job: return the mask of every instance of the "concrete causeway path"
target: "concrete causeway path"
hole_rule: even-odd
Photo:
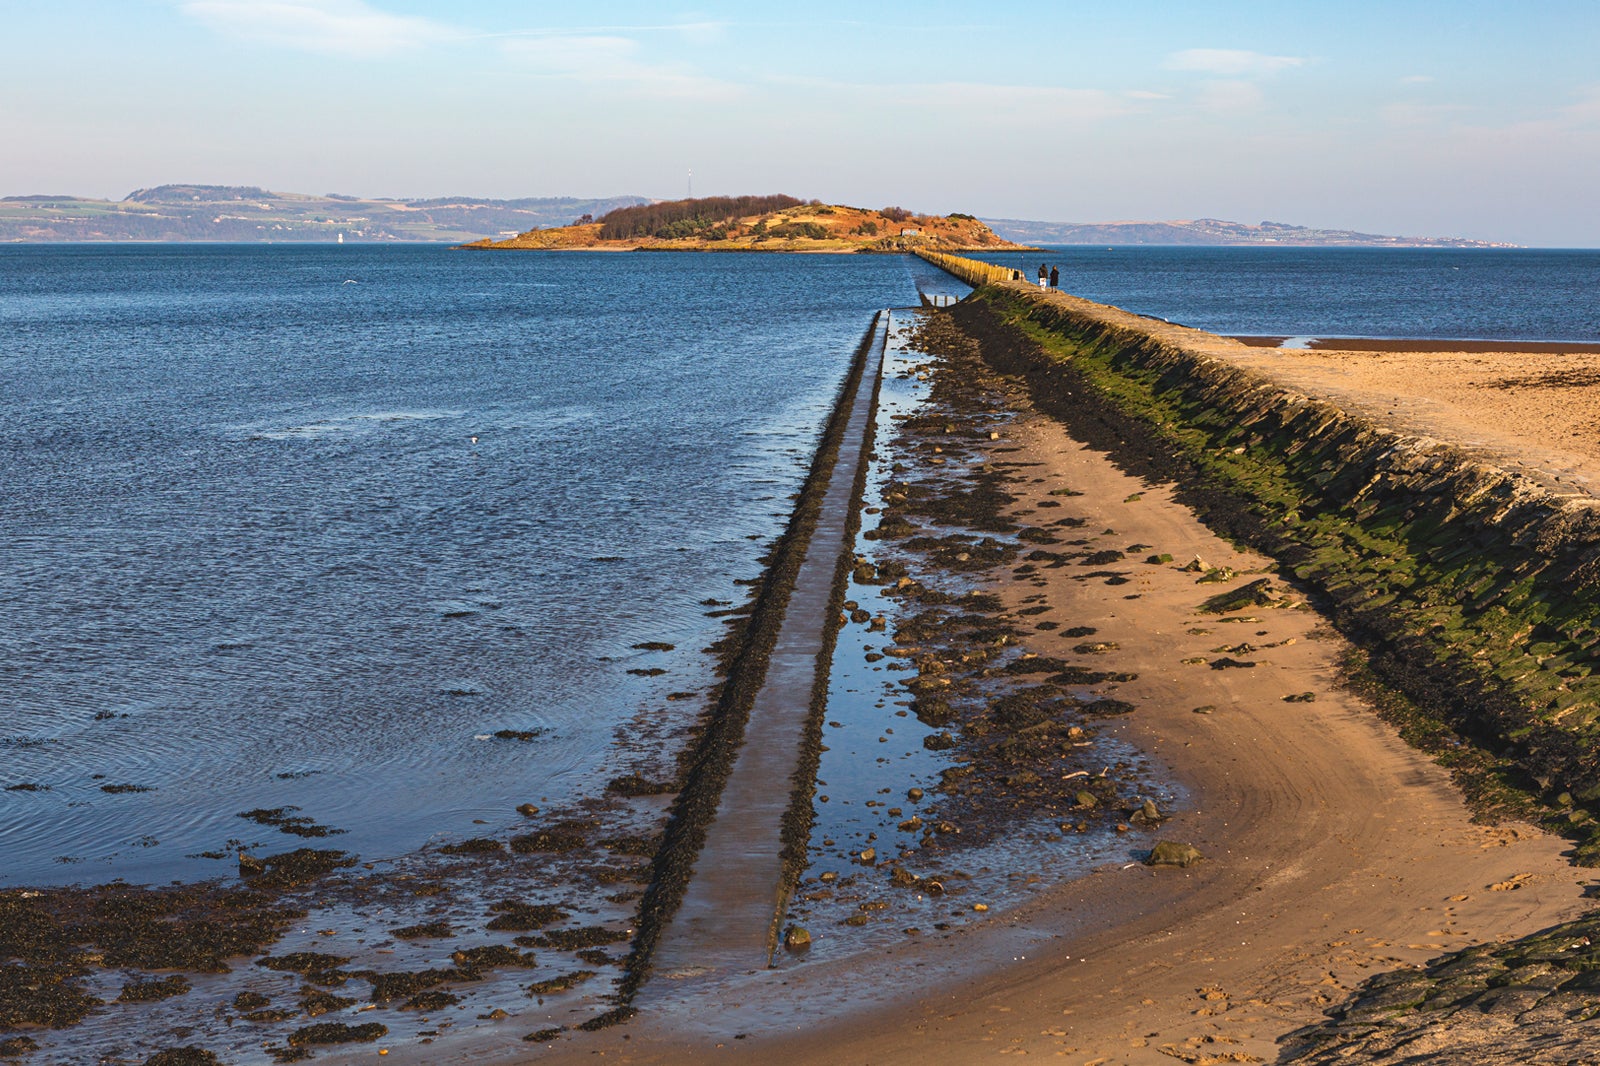
[[[785,904],[781,833],[792,795],[792,778],[799,764],[817,671],[830,668],[821,658],[833,585],[841,552],[850,546],[846,534],[855,499],[856,474],[869,444],[872,415],[892,313],[880,311],[855,394],[839,400],[850,405],[850,414],[814,532],[809,540],[761,688],[755,698],[743,741],[681,905],[663,935],[654,960],[655,981],[645,987],[641,1003],[660,994],[659,979],[748,971],[768,966]]]

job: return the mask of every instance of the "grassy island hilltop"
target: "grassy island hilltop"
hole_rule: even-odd
[[[958,213],[942,216],[916,214],[896,206],[873,210],[774,195],[686,199],[617,208],[597,219],[586,216],[567,226],[530,230],[505,240],[482,240],[461,246],[472,249],[517,250],[670,250],[841,253],[858,252],[904,252],[919,248],[946,251],[1025,248],[1002,238],[974,216]]]

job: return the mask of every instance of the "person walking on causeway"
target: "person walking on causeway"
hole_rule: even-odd
[[[1037,273],[1038,283],[1040,287],[1046,287],[1048,283],[1048,269],[1046,265],[1041,263]]]

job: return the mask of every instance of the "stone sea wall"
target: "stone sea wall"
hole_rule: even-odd
[[[763,681],[808,546],[818,524],[827,490],[843,445],[854,397],[860,386],[879,331],[876,317],[859,343],[785,530],[766,558],[767,569],[754,589],[743,621],[714,650],[720,655],[722,679],[713,705],[700,724],[695,742],[681,761],[679,791],[652,865],[651,881],[640,903],[638,929],[619,990],[619,1007],[580,1027],[597,1029],[632,1016],[632,1002],[649,975],[660,939],[682,901],[742,741],[750,712]],[[798,832],[787,824],[784,831],[785,861],[791,865],[798,861],[789,850]],[[802,753],[801,772],[815,770],[814,742]],[[823,656],[830,653],[837,626],[826,635]],[[850,475],[859,482],[860,472],[851,469]],[[835,587],[843,586],[836,573]]]
[[[1274,555],[1303,590],[1318,599],[1360,651],[1351,672],[1376,690],[1409,739],[1455,770],[1469,797],[1485,808],[1516,809],[1574,837],[1581,864],[1600,865],[1600,745],[1600,499],[1562,494],[1442,441],[1410,435],[1277,384],[1216,354],[1221,338],[1023,284],[987,284],[950,312],[997,369],[1026,378],[1040,407],[1065,420],[1080,439],[1106,448],[1132,469],[1176,482],[1180,498],[1216,529]]]

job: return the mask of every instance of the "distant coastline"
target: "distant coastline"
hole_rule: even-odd
[[[94,242],[238,242],[381,243],[422,241],[458,243],[488,236],[507,236],[537,226],[563,225],[585,214],[602,214],[619,207],[650,203],[645,197],[576,198],[564,197],[497,200],[468,197],[390,199],[275,192],[252,186],[168,185],[135,191],[116,201],[69,196],[37,195],[0,197],[0,243]]]
[[[119,201],[67,195],[32,194],[0,197],[0,243],[107,242],[262,242],[357,243],[422,241],[470,244],[525,240],[533,233],[565,229],[624,207],[663,204],[635,194],[601,198],[561,197],[498,199],[475,197],[392,198],[268,191],[258,186],[171,184],[133,191]],[[1514,244],[1449,237],[1398,237],[1270,222],[1252,225],[1215,219],[1070,223],[979,217],[971,219],[1001,241],[1024,245],[1146,245],[1355,247],[1516,248]],[[708,241],[704,250],[795,251],[852,251],[856,248],[780,248],[771,239],[741,246]],[[959,241],[938,246],[945,250],[980,250],[998,245]],[[899,236],[885,227],[876,238]],[[918,214],[919,218],[971,218]]]
[[[1306,247],[1489,248],[1511,249],[1519,245],[1451,237],[1407,237],[1380,235],[1348,230],[1324,229],[1266,221],[1253,225],[1210,218],[1164,221],[1124,221],[1089,223],[1059,223],[987,218],[983,220],[998,234],[1010,240],[1035,244],[1074,245],[1165,245]]]

